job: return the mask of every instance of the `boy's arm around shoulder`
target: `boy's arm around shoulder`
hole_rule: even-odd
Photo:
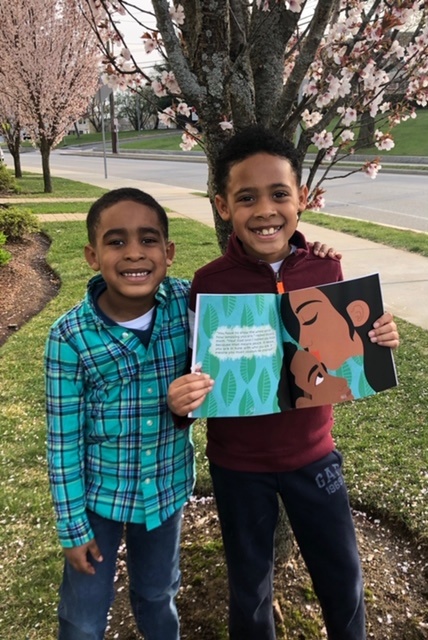
[[[61,544],[65,549],[88,543],[94,538],[86,513],[85,486],[85,450],[84,435],[85,413],[83,385],[83,374],[78,354],[65,339],[58,325],[51,328],[45,347],[45,370],[47,433],[47,457],[49,482],[56,515],[58,536]]]

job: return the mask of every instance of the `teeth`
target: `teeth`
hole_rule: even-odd
[[[268,229],[266,228],[264,228],[260,230],[256,230],[255,232],[260,235],[266,236],[271,235],[272,235],[281,227],[272,227]]]
[[[149,273],[146,271],[142,272],[124,272],[124,274],[123,275],[127,277],[142,277],[147,275]]]

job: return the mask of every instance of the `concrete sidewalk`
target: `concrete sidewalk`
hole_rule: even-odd
[[[345,277],[349,279],[376,272],[380,274],[385,304],[385,308],[396,316],[428,330],[428,258],[375,243],[348,235],[301,222],[299,228],[309,240],[319,240],[343,253],[342,263]],[[108,189],[129,186],[137,187],[151,194],[172,212],[171,216],[189,217],[213,228],[213,221],[209,199],[191,194],[187,189],[156,183],[126,179],[124,180],[108,180]],[[107,183],[101,178],[90,183],[104,188]],[[77,219],[75,214],[63,214],[62,219],[67,220]],[[54,216],[47,214],[43,219],[54,220]],[[81,180],[88,183],[88,178],[82,175]]]

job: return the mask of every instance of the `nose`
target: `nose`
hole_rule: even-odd
[[[125,258],[127,259],[136,261],[140,259],[145,256],[145,245],[141,243],[138,239],[134,239],[128,241],[126,245]]]
[[[276,215],[276,211],[274,210],[273,205],[271,199],[267,197],[264,197],[259,199],[256,217],[267,219]]]

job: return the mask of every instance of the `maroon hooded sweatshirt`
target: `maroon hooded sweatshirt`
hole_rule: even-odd
[[[296,409],[280,413],[258,416],[219,418],[208,418],[207,423],[207,458],[217,465],[234,470],[261,472],[275,472],[296,470],[325,456],[335,448],[331,432],[333,425],[333,408],[329,405],[320,407]],[[190,294],[190,310],[195,311],[197,293],[225,294],[277,293],[277,282],[282,281],[285,292],[335,282],[343,279],[340,261],[335,258],[318,258],[309,248],[303,235],[296,231],[289,242],[297,249],[285,259],[279,272],[277,281],[274,271],[268,263],[246,254],[240,241],[235,234],[231,235],[225,255],[204,266],[195,273]]]

